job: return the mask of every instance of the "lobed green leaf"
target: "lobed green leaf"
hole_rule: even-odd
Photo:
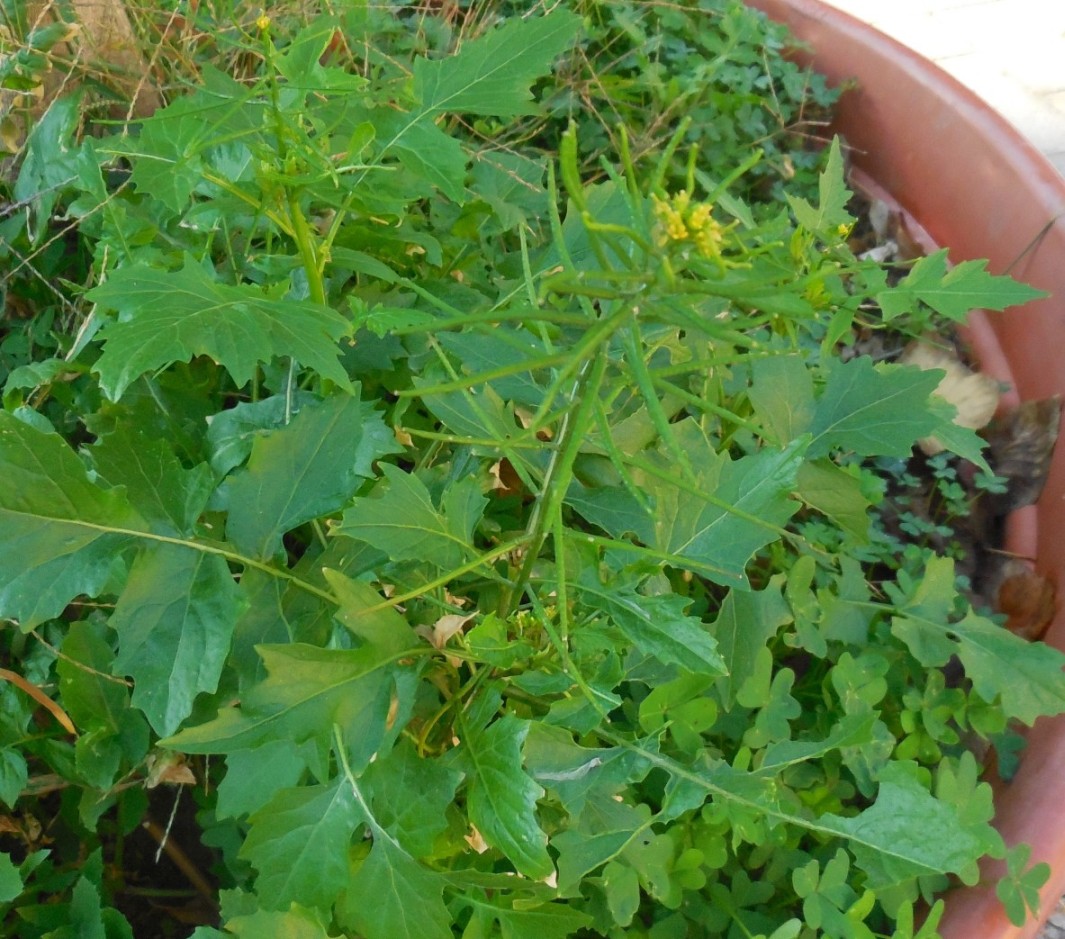
[[[915,310],[920,302],[958,323],[975,309],[1001,310],[1047,296],[1045,292],[1018,282],[1007,276],[995,276],[986,271],[987,262],[982,260],[964,261],[948,270],[947,249],[942,249],[918,260],[906,276],[893,288],[878,294],[876,298],[887,321]]]
[[[6,482],[0,489],[0,616],[16,619],[25,631],[59,615],[77,595],[98,596],[113,572],[118,555],[147,527],[121,490],[104,490],[90,479],[84,465],[60,436],[42,431],[5,412],[0,412],[0,475]]]
[[[256,888],[265,909],[286,910],[292,902],[328,909],[349,882],[348,849],[356,827],[364,820],[352,790],[342,778],[329,784],[281,790],[259,811],[251,817],[251,824],[240,853],[257,869]]]
[[[119,319],[103,328],[104,351],[95,365],[102,389],[111,400],[118,400],[131,382],[142,375],[200,355],[208,356],[228,371],[239,387],[252,380],[258,366],[279,358],[292,358],[345,390],[352,387],[338,360],[338,341],[349,333],[350,325],[332,310],[309,301],[272,298],[251,284],[230,285],[219,282],[189,256],[179,271],[164,271],[141,262],[114,271],[106,282],[88,291],[87,296],[102,307],[118,311]]]
[[[247,466],[230,477],[223,489],[229,510],[225,532],[240,550],[254,557],[269,558],[281,549],[281,536],[299,525],[339,510],[350,500],[364,479],[375,476],[374,461],[400,450],[393,436],[374,409],[356,395],[336,395],[319,402],[306,404],[288,424],[276,430],[261,433],[254,437]]]

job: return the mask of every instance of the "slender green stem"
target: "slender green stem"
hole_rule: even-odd
[[[309,295],[312,301],[321,305],[327,305],[324,277],[324,260],[319,254],[309,225],[299,204],[298,194],[286,186],[289,212],[293,233],[308,282]]]
[[[242,567],[257,570],[268,575],[288,582],[299,589],[335,605],[340,603],[335,595],[304,580],[289,571],[246,556],[223,546],[201,541],[196,541],[136,530],[98,524],[78,519],[63,519],[64,525],[84,528],[103,534],[119,535],[136,539],[172,545],[221,557]]]
[[[547,527],[561,505],[572,478],[573,464],[588,429],[593,419],[606,368],[607,357],[601,353],[585,360],[576,379],[571,398],[577,405],[575,409],[566,413],[563,419],[557,443],[543,481],[540,494],[535,503],[526,530],[525,558],[513,589],[505,593],[501,601],[501,610],[504,616],[512,614],[515,603],[520,601],[521,592],[528,582],[546,536]]]
[[[521,536],[483,554],[461,566],[450,570],[434,579],[412,590],[392,596],[364,610],[365,615],[384,609],[395,607],[413,599],[420,597],[433,590],[453,583],[456,579],[481,567],[488,566],[497,559],[511,553],[521,547],[526,542],[526,536]],[[497,579],[508,584],[502,577]]]
[[[643,357],[643,345],[638,325],[634,317],[625,334],[625,356],[653,425],[662,443],[680,468],[683,474],[692,485],[698,484],[687,453],[679,445],[668,418],[664,411]]]

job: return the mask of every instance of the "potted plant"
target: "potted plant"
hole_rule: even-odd
[[[1015,638],[960,595],[953,565],[921,536],[903,541],[879,509],[906,480],[913,442],[933,435],[955,455],[936,462],[934,491],[964,515],[963,462],[977,490],[994,486],[979,440],[935,393],[940,375],[862,354],[865,331],[920,335],[978,304],[1002,309],[1039,292],[970,263],[948,274],[942,252],[915,262],[896,284],[879,264],[855,257],[840,143],[809,151],[783,132],[831,95],[780,55],[781,35],[740,4],[714,5],[715,31],[694,11],[619,2],[530,10],[503,3],[488,9],[358,7],[338,16],[258,16],[236,24],[223,71],[206,51],[188,91],[151,117],[99,139],[79,136],[77,100],[55,100],[30,135],[2,234],[55,277],[62,312],[52,328],[22,326],[0,416],[0,613],[8,617],[2,799],[23,813],[8,820],[0,893],[19,936],[126,935],[156,928],[139,895],[164,904],[174,885],[139,884],[151,856],[129,834],[143,826],[200,898],[193,936],[620,936],[931,937],[944,909],[934,895],[955,881],[976,882],[984,855],[1007,861],[1001,894],[1018,920],[1046,875],[990,828],[991,794],[965,737],[1009,751],[1020,723],[1065,710],[1061,654]],[[58,219],[75,250],[49,253]]]
[[[971,92],[927,60],[843,12],[810,0],[755,0],[753,4],[787,25],[808,48],[798,55],[835,83],[854,82],[835,112],[836,126],[852,145],[857,183],[897,201],[909,214],[914,232],[924,232],[928,244],[950,245],[952,260],[988,258],[990,270],[1009,273],[1048,292],[1048,297],[1002,316],[972,316],[969,337],[981,366],[1013,389],[1014,399],[1041,399],[1065,393],[1065,379],[1055,357],[1065,330],[1065,269],[1059,261],[1065,248],[1065,184],[1058,173],[1012,126]],[[1052,874],[1041,892],[1040,908],[1045,918],[1065,891],[1065,835],[1054,785],[1065,765],[1065,728],[1059,718],[1040,721],[1028,737],[1025,759],[1017,776],[997,793],[996,824],[1008,842],[1033,845],[1033,858],[1050,863]],[[1064,560],[1059,532],[1062,520],[1065,468],[1059,454],[1037,508],[1023,510],[1013,517],[1009,545],[1019,556],[1037,558],[1038,568],[1060,584]],[[1034,936],[1035,922],[1022,929],[1009,924],[991,887],[963,890],[948,900],[942,931],[948,936]],[[1065,627],[1059,614],[1046,637],[1057,648],[1065,647]]]

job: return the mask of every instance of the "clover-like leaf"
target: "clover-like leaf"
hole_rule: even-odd
[[[954,563],[951,558],[933,557],[927,563],[923,579],[901,604],[897,615],[892,620],[892,632],[905,642],[914,656],[929,668],[943,666],[954,654],[959,658],[976,693],[989,702],[999,698],[1008,715],[1030,725],[1037,717],[1065,712],[1065,655],[1041,643],[1031,643],[969,609],[959,621],[953,621],[950,615],[956,597]]]

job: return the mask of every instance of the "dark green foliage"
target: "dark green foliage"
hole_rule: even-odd
[[[838,142],[822,154],[803,144],[804,121],[831,101],[821,83],[780,58],[782,35],[738,3],[658,4],[572,2],[545,14],[524,4],[475,5],[449,20],[372,4],[286,30],[262,17],[239,42],[253,72],[238,79],[205,62],[199,82],[148,121],[78,142],[72,103],[55,102],[28,149],[16,184],[38,213],[3,220],[6,250],[31,252],[55,298],[0,346],[7,374],[0,429],[0,599],[4,659],[74,722],[71,736],[22,688],[0,685],[0,798],[28,818],[50,811],[30,779],[61,779],[52,841],[6,842],[0,873],[7,936],[129,936],[120,853],[161,792],[188,785],[221,913],[193,936],[526,939],[573,936],[932,937],[941,907],[915,932],[913,909],[953,881],[973,882],[981,856],[1008,857],[990,824],[990,793],[966,744],[1008,740],[1010,725],[1065,710],[1062,655],[1016,638],[958,594],[953,563],[917,540],[895,559],[875,512],[885,464],[906,460],[918,438],[940,433],[959,456],[980,463],[980,444],[934,396],[938,374],[839,353],[859,328],[917,331],[969,308],[1010,306],[1036,293],[972,264],[947,272],[939,255],[919,262],[897,288],[847,247],[851,219]],[[1020,917],[1044,873],[1013,851],[1001,895]],[[59,212],[78,222],[69,270],[38,245]],[[52,178],[41,157],[58,147],[65,176]]]

